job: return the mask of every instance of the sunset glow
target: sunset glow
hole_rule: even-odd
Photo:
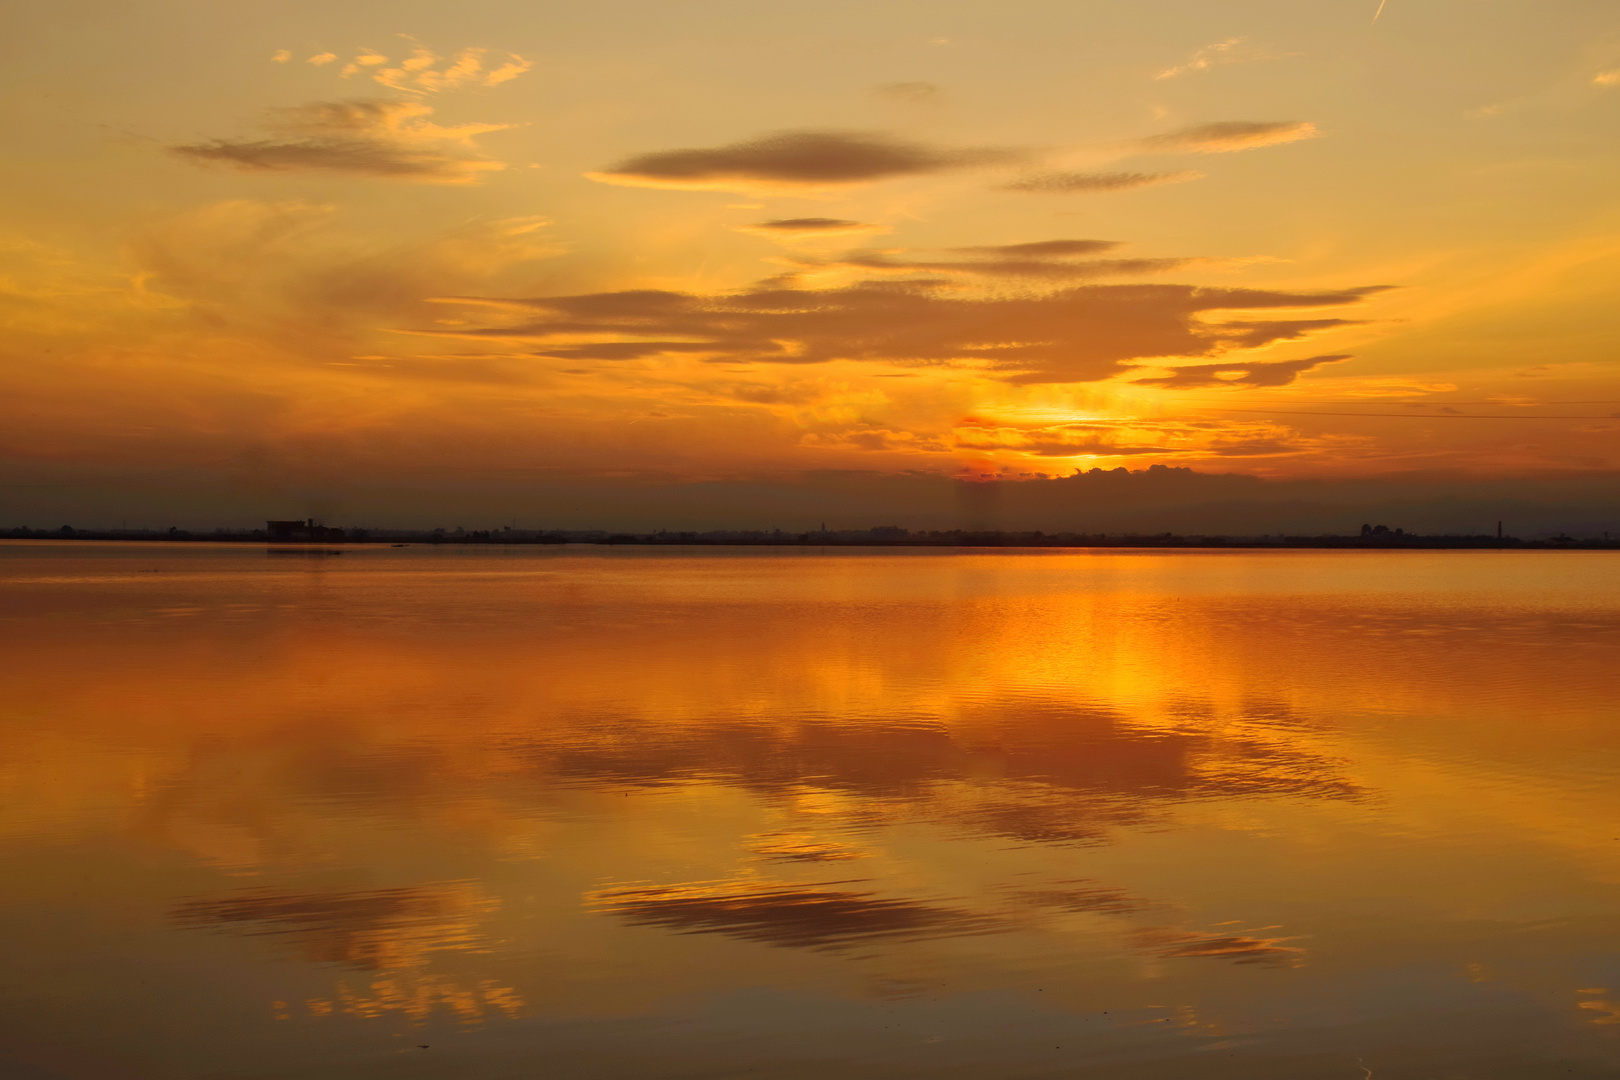
[[[6,104],[19,166],[6,176],[0,465],[18,513],[111,519],[154,497],[172,513],[200,513],[223,492],[403,520],[474,473],[490,494],[467,505],[500,519],[529,479],[779,482],[821,471],[1026,479],[1159,464],[1278,478],[1492,477],[1605,472],[1620,467],[1617,163],[1620,27],[1611,4],[1582,0],[1548,9],[1501,3],[1311,4],[831,4],[814,15],[730,2],[674,7],[624,2],[561,13],[497,0],[459,8],[413,3],[44,7],[13,19]]]

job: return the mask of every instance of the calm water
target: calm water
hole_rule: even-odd
[[[1398,1080],[1620,1076],[1620,558],[1608,553],[1017,553],[359,549],[336,556],[214,546],[7,543],[0,558],[0,1076],[18,1078],[446,1078],[1013,1078]]]

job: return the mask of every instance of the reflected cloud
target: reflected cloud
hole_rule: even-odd
[[[842,861],[869,857],[869,853],[842,843],[803,833],[776,833],[760,835],[752,838],[756,842],[751,851],[765,859],[775,861],[806,862]]]
[[[775,946],[830,950],[844,949],[876,938],[932,938],[996,932],[1009,928],[999,919],[954,908],[834,887],[844,882],[809,885],[745,882],[717,882],[662,886],[626,885],[597,890],[585,898],[590,909],[616,916],[633,925],[652,926],[684,934],[717,934]]]
[[[476,926],[499,906],[473,882],[449,882],[380,890],[303,893],[256,892],[186,901],[172,910],[171,919],[184,928],[223,929],[248,936],[274,936],[293,942],[304,961],[341,964],[354,969],[378,971],[420,967],[433,952],[478,951],[484,944]]]
[[[1577,1003],[1577,1007],[1581,1010],[1595,1014],[1586,1018],[1590,1024],[1598,1026],[1607,1026],[1620,1024],[1620,1003],[1607,998],[1609,992],[1607,988],[1585,988],[1576,991],[1587,999]]]
[[[1051,888],[1017,890],[1016,895],[1022,901],[1052,910],[1070,913],[1093,913],[1115,915],[1132,914],[1151,906],[1149,902],[1116,887],[1103,885],[1088,879],[1053,882]]]
[[[1252,934],[1192,931],[1168,927],[1146,927],[1133,931],[1132,939],[1138,947],[1162,959],[1201,958],[1225,959],[1238,964],[1295,967],[1303,962],[1304,949],[1282,944],[1295,939],[1286,937],[1259,937]]]
[[[303,1003],[309,1017],[316,1019],[340,1015],[363,1019],[376,1019],[391,1015],[402,1016],[420,1025],[437,1012],[448,1012],[464,1025],[476,1024],[493,1015],[510,1019],[518,1016],[527,1006],[517,989],[492,980],[480,980],[470,986],[451,978],[413,973],[402,973],[373,981],[357,990],[344,981],[338,981],[336,993],[331,998],[310,998]],[[278,1019],[290,1019],[290,1010],[285,1002],[276,1002]]]

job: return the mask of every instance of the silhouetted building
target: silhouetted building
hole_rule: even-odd
[[[344,530],[319,525],[312,519],[306,520],[266,520],[267,537],[272,540],[341,540],[345,538]]]

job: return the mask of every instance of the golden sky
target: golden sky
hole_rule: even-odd
[[[348,2],[125,4],[70,0],[10,17],[2,104],[13,166],[0,180],[7,215],[0,264],[0,467],[13,485],[212,477],[303,490],[493,473],[688,480],[790,477],[821,469],[1019,478],[1158,464],[1286,478],[1608,471],[1620,465],[1620,198],[1620,10],[1607,0],[1320,0],[1209,0],[761,4]]]

